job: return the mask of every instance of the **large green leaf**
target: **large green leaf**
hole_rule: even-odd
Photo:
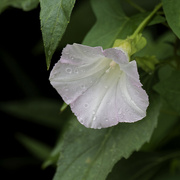
[[[123,157],[128,158],[132,152],[139,149],[145,142],[149,141],[152,133],[157,123],[158,115],[160,106],[160,102],[158,98],[154,97],[151,102],[148,110],[146,118],[138,122],[130,124],[126,123],[121,123],[114,127],[98,130],[88,129],[83,126],[73,117],[70,122],[69,126],[64,134],[63,139],[63,143],[60,150],[60,158],[58,162],[58,166],[57,171],[55,175],[54,180],[93,180],[104,180],[113,167],[115,163]]]
[[[148,14],[149,13],[142,13],[135,15],[131,17],[126,16],[121,6],[121,1],[119,0],[97,0],[92,0],[92,6],[97,19],[96,23],[84,39],[83,44],[91,46],[102,46],[104,49],[112,47],[112,46],[114,42],[117,38],[125,39],[127,36],[132,34],[138,26]],[[158,23],[165,21],[163,20],[165,19],[160,16],[156,16],[150,23],[152,25]]]
[[[158,120],[158,124],[157,127],[154,131],[151,138],[150,142],[146,143],[141,150],[146,151],[151,151],[156,149],[158,148],[159,150],[162,146],[173,138],[176,132],[175,131],[176,127],[178,127],[179,117],[177,113],[169,106],[168,106],[166,102],[163,101],[163,106],[162,106]],[[179,133],[178,134],[179,136]]]
[[[56,49],[63,35],[70,20],[70,18],[71,12],[74,6],[75,0],[40,0],[41,11],[40,14],[41,25],[42,33],[44,44],[46,58],[47,68],[49,69],[50,64],[52,56]]]
[[[159,163],[161,163],[160,158],[161,158],[160,154],[156,153],[142,152],[135,152],[131,157],[127,159],[123,159],[118,162],[115,166],[112,171],[108,176],[107,180],[150,180],[158,172],[162,165]]]
[[[180,38],[180,13],[179,9],[180,5],[180,1],[178,0],[162,0],[163,4],[163,7],[166,18],[169,25],[175,34]]]
[[[25,11],[28,11],[33,9],[36,8],[39,3],[39,0],[1,0],[0,3],[0,13],[2,13],[6,8],[10,6],[22,9]]]
[[[176,158],[176,162],[179,163],[178,158],[180,154],[179,152],[173,151],[170,151],[166,152],[137,152],[132,155],[129,159],[123,159],[118,162],[115,166],[112,171],[109,175],[107,179],[108,180],[179,180],[180,178],[179,170],[174,169],[170,169],[170,163],[169,163],[171,160]]]

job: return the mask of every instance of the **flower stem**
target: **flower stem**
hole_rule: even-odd
[[[140,33],[149,22],[151,19],[155,14],[162,6],[162,3],[161,3],[157,5],[154,9],[141,23],[132,35],[131,37],[133,38],[137,36],[136,35]]]

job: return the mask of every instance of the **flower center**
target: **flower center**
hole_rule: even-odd
[[[117,64],[116,62],[112,60],[109,65],[110,66],[106,71],[107,74],[110,70],[110,69],[114,69]]]

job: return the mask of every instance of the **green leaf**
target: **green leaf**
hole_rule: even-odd
[[[118,39],[124,39],[128,36],[132,34],[138,26],[144,19],[148,14],[149,13],[142,13],[135,15],[131,17],[127,17],[124,12],[121,6],[121,1],[119,0],[110,0],[112,1],[104,0],[92,0],[92,6],[97,19],[96,23],[84,39],[83,44],[91,46],[102,46],[104,49],[112,47],[115,40]],[[153,18],[151,22],[148,24],[153,24],[158,23],[164,21],[158,15],[158,18]]]
[[[167,72],[164,72],[164,74],[170,74],[169,76],[165,75],[163,79],[159,80],[161,81],[155,85],[154,88],[166,101],[176,112],[180,114],[180,71],[176,70],[173,70],[171,74],[171,71]]]
[[[175,36],[172,32],[167,32],[160,36],[154,40],[151,32],[147,31],[145,31],[144,30],[143,35],[147,40],[147,44],[143,49],[143,51],[140,51],[135,54],[135,56],[141,57],[148,56],[154,56],[159,60],[163,60],[168,58],[174,55],[174,48],[172,44],[176,43],[175,42],[176,37]]]
[[[10,102],[2,103],[0,103],[0,109],[3,111],[20,118],[24,120],[28,120],[51,128],[59,128],[62,123],[62,116],[60,117],[58,113],[59,111],[60,113],[60,106],[61,104],[57,101],[49,99],[26,99],[28,100]]]
[[[29,137],[22,134],[18,134],[17,137],[18,140],[26,147],[29,152],[30,152],[36,157],[41,160],[45,160],[49,155],[51,151],[51,148],[45,144]]]
[[[178,0],[162,0],[164,12],[168,23],[171,28],[176,35],[177,35],[179,39],[180,37],[180,13],[179,9],[180,5],[180,1]]]
[[[118,162],[115,166],[112,171],[108,176],[106,180],[148,180],[152,179],[157,172],[160,168],[160,161],[157,161],[160,159],[159,154],[146,152],[135,152],[131,157],[127,159],[123,159]]]
[[[1,0],[0,5],[0,13],[1,13],[7,8],[10,6],[17,8],[23,9],[25,11],[29,11],[37,7],[39,3],[39,0]]]
[[[160,149],[162,146],[173,138],[174,138],[174,133],[177,126],[178,126],[179,118],[178,114],[170,107],[168,106],[166,102],[163,101],[163,106],[162,106],[158,120],[158,124],[156,129],[154,131],[151,138],[150,142],[146,143],[141,150],[151,151],[156,149],[156,148]]]
[[[118,162],[113,169],[106,180],[173,180],[178,180],[180,176],[179,172],[179,164],[176,164],[176,169],[178,169],[176,172],[171,172],[170,168],[169,167],[170,163],[169,162],[174,159],[178,160],[180,160],[176,158],[180,155],[179,152],[173,151],[163,152],[159,151],[161,152],[137,152],[132,155],[129,159],[123,159]],[[180,163],[177,160],[176,163]]]
[[[41,8],[40,14],[41,26],[43,39],[44,43],[45,53],[46,57],[47,69],[49,69],[50,64],[52,56],[56,49],[63,35],[70,20],[70,18],[71,12],[74,6],[75,0],[40,0],[40,4]]]
[[[115,163],[123,157],[128,158],[134,150],[139,150],[142,145],[146,142],[150,140],[151,135],[157,123],[157,119],[160,106],[159,98],[154,97],[151,102],[147,113],[147,117],[140,121],[135,123],[120,123],[119,125],[109,128],[98,130],[88,129],[83,126],[73,117],[70,122],[69,126],[64,134],[63,139],[63,143],[60,150],[60,158],[58,162],[58,166],[57,171],[55,175],[54,180],[93,180],[97,179],[100,180],[104,180],[113,167]]]

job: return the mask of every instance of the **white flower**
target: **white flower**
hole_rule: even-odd
[[[137,65],[135,61],[129,62],[129,59],[127,55],[123,50],[112,48],[104,50],[100,47],[91,47],[78,44],[71,45],[67,45],[63,50],[61,58],[50,73],[50,81],[52,85],[58,92],[66,103],[69,104],[72,110],[77,117],[80,123],[89,128],[99,129],[113,126],[121,122],[131,123],[140,120],[146,116],[146,110],[149,104],[148,97],[145,91],[142,89],[137,69]]]

